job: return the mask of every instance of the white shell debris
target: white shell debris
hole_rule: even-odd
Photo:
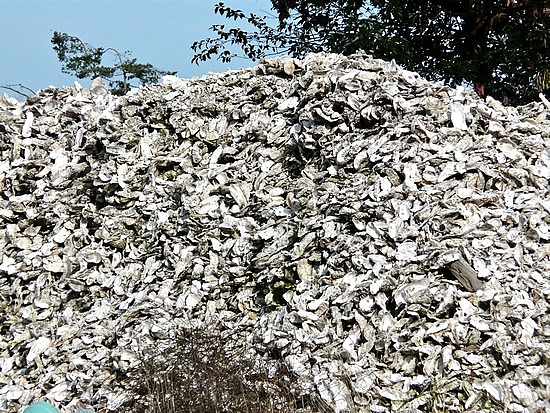
[[[539,412],[550,410],[550,110],[547,99],[520,108],[506,107],[493,99],[481,100],[470,90],[430,83],[416,74],[365,55],[312,54],[301,61],[287,58],[266,59],[258,67],[191,79],[165,78],[164,84],[144,87],[115,99],[98,80],[89,91],[81,87],[43,90],[23,104],[5,96],[0,98],[0,411],[19,411],[34,399],[45,398],[62,406],[86,405],[99,411],[116,408],[130,390],[114,374],[134,366],[133,353],[141,347],[171,337],[178,328],[216,323],[238,340],[247,340],[261,355],[278,354],[296,372],[305,388],[312,388],[336,411],[494,411]]]

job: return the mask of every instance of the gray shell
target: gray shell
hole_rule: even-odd
[[[165,345],[180,327],[215,325],[249,343],[260,356],[276,348],[305,388],[315,391],[338,412],[489,411],[531,412],[550,410],[550,317],[550,110],[547,99],[520,108],[507,107],[491,98],[480,100],[472,90],[431,83],[397,65],[362,55],[311,54],[301,61],[287,58],[267,59],[254,68],[190,79],[166,76],[163,83],[133,90],[117,99],[96,81],[93,88],[45,89],[24,104],[4,96],[0,102],[0,411],[17,411],[39,397],[71,410],[83,406],[113,410],[128,396],[125,384],[114,377],[113,369],[123,372],[137,365],[136,351],[149,345]]]

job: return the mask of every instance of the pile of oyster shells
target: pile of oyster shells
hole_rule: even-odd
[[[125,373],[136,366],[138,349],[168,341],[180,328],[218,325],[230,339],[245,340],[263,359],[284,359],[306,391],[316,391],[336,412],[475,411],[541,412],[550,410],[550,104],[546,98],[524,107],[507,107],[492,99],[481,100],[471,90],[431,83],[395,64],[360,55],[311,54],[302,61],[282,57],[261,62],[257,67],[191,79],[165,77],[163,84],[141,87],[117,99],[97,79],[90,88],[44,89],[23,104],[6,96],[0,98],[0,411],[17,412],[37,398],[50,401],[67,413],[86,406],[103,413],[116,409],[129,394]]]

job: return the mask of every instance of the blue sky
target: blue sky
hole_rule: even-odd
[[[36,91],[51,85],[59,87],[66,85],[72,86],[76,79],[86,88],[91,83],[62,73],[60,64],[50,42],[54,31],[65,32],[97,47],[111,47],[120,51],[130,50],[139,63],[150,63],[159,69],[177,71],[178,76],[186,78],[205,74],[211,71],[222,72],[231,69],[254,66],[254,62],[243,59],[237,59],[228,64],[213,60],[198,65],[190,63],[193,53],[190,46],[193,42],[214,35],[208,29],[214,23],[231,23],[214,14],[214,6],[221,0],[0,0],[0,85],[22,84]],[[248,12],[264,15],[270,12],[271,1],[267,0],[224,0],[226,5]],[[0,94],[5,92],[14,97],[21,98],[5,89],[0,89]]]

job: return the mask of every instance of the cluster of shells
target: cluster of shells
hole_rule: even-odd
[[[168,75],[161,84],[134,89],[124,97],[113,97],[99,80],[89,88],[45,89],[23,103],[5,96],[0,99],[0,411],[16,412],[37,399],[48,400],[67,412],[86,406],[103,413],[117,408],[128,392],[123,373],[136,366],[139,348],[164,341],[182,328],[216,325],[235,339],[247,341],[261,357],[285,360],[305,390],[317,392],[336,412],[473,411],[545,412],[550,408],[550,105],[546,98],[524,107],[506,107],[491,98],[482,101],[470,90],[431,83],[397,65],[362,55],[311,54],[302,61],[281,57],[261,62],[257,67],[185,80]]]

